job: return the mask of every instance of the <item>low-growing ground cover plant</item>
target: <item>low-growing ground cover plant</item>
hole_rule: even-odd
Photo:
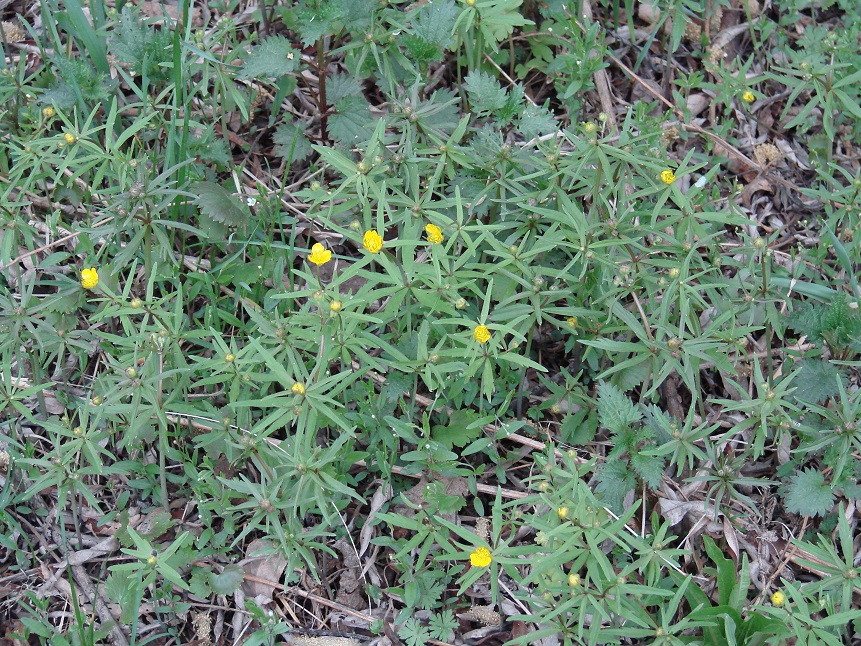
[[[312,0],[292,4],[13,2],[3,3],[0,123],[0,627],[9,643],[75,644],[476,643],[549,644],[848,644],[859,640],[861,613],[858,552],[861,485],[859,251],[861,95],[861,12],[854,2],[725,0],[526,2],[519,0]]]

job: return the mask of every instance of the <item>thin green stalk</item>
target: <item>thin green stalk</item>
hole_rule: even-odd
[[[772,354],[772,338],[773,330],[771,322],[767,314],[765,319],[766,351],[767,375],[769,387],[773,386],[774,372]],[[767,247],[761,251],[762,287],[762,297],[767,306],[768,282]]]
[[[159,424],[159,476],[162,504],[165,509],[169,509],[169,503],[166,476],[166,454],[168,450],[167,426],[163,419]],[[163,410],[163,381],[161,377],[164,371],[164,359],[163,348],[159,347],[158,355],[159,369],[159,375],[157,397],[157,402],[159,410]]]
[[[327,112],[326,73],[325,46],[325,35],[317,41],[316,47],[317,53],[318,83],[319,92],[318,95],[318,109],[320,116],[320,133],[321,141],[328,141],[327,118]]]

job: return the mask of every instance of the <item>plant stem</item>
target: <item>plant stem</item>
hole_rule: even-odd
[[[318,109],[320,116],[320,133],[321,141],[324,142],[328,140],[327,122],[327,111],[328,105],[326,91],[326,71],[325,48],[325,36],[321,36],[316,45],[317,55],[318,83]]]

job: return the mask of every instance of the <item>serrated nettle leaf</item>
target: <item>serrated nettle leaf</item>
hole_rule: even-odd
[[[198,194],[195,200],[204,219],[208,219],[228,227],[245,228],[250,221],[248,207],[238,198],[221,186],[212,182],[201,181],[192,186],[192,192]]]
[[[304,160],[311,154],[312,150],[310,142],[305,135],[305,126],[300,122],[280,124],[273,136],[273,140],[276,145],[275,153],[290,163]]]
[[[806,402],[813,403],[822,402],[839,392],[839,384],[842,379],[842,371],[830,361],[819,359],[807,359],[801,362],[801,369],[794,383],[799,384],[793,394],[796,399]]]
[[[245,62],[239,73],[240,78],[250,79],[259,78],[275,78],[283,76],[295,70],[300,62],[301,53],[293,48],[291,43],[285,36],[270,36],[253,48],[245,58]]]
[[[342,99],[348,97],[364,97],[364,91],[360,82],[352,74],[336,73],[329,78],[326,85],[327,91],[327,99],[330,104],[336,104]]]
[[[335,140],[350,145],[357,145],[368,141],[374,132],[377,121],[371,114],[368,102],[363,97],[349,96],[340,100],[336,106],[336,112],[329,117],[328,125],[329,133]]]
[[[464,85],[469,95],[471,103],[479,115],[492,114],[505,106],[508,99],[508,92],[502,88],[496,79],[481,71],[474,71],[466,76]]]
[[[343,15],[339,0],[322,0],[315,3],[313,7],[307,7],[299,13],[299,33],[301,34],[302,42],[305,47],[311,46],[325,36],[332,34]]]
[[[601,382],[598,387],[598,413],[602,426],[614,433],[620,433],[641,420],[642,415],[630,399],[626,396],[615,386],[606,382]]]
[[[454,42],[452,32],[460,10],[454,0],[434,0],[421,6],[416,15],[412,17],[412,33],[426,42],[443,50],[450,48]]]
[[[598,470],[596,477],[598,483],[596,491],[609,507],[617,513],[622,511],[624,497],[636,487],[636,477],[629,464],[622,460],[614,460],[606,463]]]
[[[786,506],[789,511],[806,516],[825,515],[830,512],[834,505],[835,495],[830,486],[826,484],[823,474],[813,469],[806,469],[799,472],[791,478],[787,487]]]

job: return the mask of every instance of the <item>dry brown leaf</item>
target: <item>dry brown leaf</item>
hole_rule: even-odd
[[[773,193],[773,188],[770,183],[765,177],[759,176],[751,182],[746,185],[741,196],[741,202],[746,208],[750,208],[755,193],[762,192]]]
[[[254,598],[260,595],[270,597],[276,587],[280,586],[281,579],[288,562],[278,553],[271,542],[262,540],[255,540],[247,546],[246,552],[249,556],[240,563],[245,575],[271,582],[273,586],[247,579],[242,583],[242,589],[246,596]]]
[[[688,111],[690,111],[691,115],[695,117],[702,113],[711,104],[712,98],[703,93],[692,93],[687,99],[686,106]]]

